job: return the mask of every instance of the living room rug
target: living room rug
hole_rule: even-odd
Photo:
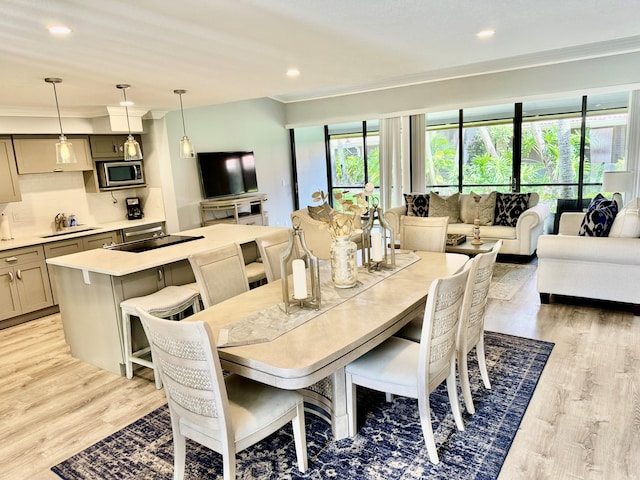
[[[378,479],[382,480],[447,479],[489,480],[497,477],[553,347],[551,343],[490,332],[486,332],[487,364],[493,388],[487,391],[481,382],[474,354],[470,360],[471,382],[476,414],[464,414],[465,431],[457,431],[450,409],[445,386],[441,385],[430,397],[434,432],[440,460],[438,465],[430,464],[423,439],[416,400],[399,397],[386,404],[383,394],[358,388],[359,431],[355,437],[334,441],[328,424],[311,414],[306,414],[306,428],[309,468],[303,475],[298,471],[292,432],[290,424],[258,444],[237,454],[237,477],[249,480],[278,479]],[[169,413],[165,405],[52,468],[57,475],[66,480],[172,479],[173,450]],[[222,456],[188,440],[185,479],[222,479]]]
[[[494,268],[493,275],[489,290],[488,297],[500,300],[511,300],[524,284],[536,270],[537,266],[528,264],[522,264],[504,263],[496,262]]]

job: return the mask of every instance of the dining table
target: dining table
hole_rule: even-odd
[[[245,331],[251,337],[252,325],[246,319],[259,319],[264,312],[275,312],[276,322],[290,322],[291,314],[284,313],[282,283],[278,280],[250,290],[187,317],[184,321],[204,321],[209,325],[218,344],[217,349],[223,370],[280,388],[301,391],[312,412],[331,422],[334,439],[348,437],[348,422],[346,402],[345,366],[389,338],[414,318],[423,314],[429,288],[433,280],[455,274],[463,268],[469,257],[454,253],[398,251],[395,256],[399,265],[371,284],[363,285],[359,282],[344,300],[327,305],[321,303],[317,312],[299,312],[310,317],[289,330],[275,333],[275,338],[257,336],[253,339],[225,345],[220,339],[227,336],[230,330]],[[329,261],[319,269],[322,277],[330,276]],[[402,267],[403,254],[412,256]],[[365,266],[359,269],[366,276]]]

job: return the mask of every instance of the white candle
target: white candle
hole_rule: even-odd
[[[372,256],[372,260],[375,262],[380,262],[383,260],[382,247],[382,237],[380,232],[372,232],[371,236]]]
[[[306,276],[305,263],[303,259],[297,259],[292,262],[293,283],[294,291],[293,295],[294,299],[302,300],[307,298],[307,291]]]

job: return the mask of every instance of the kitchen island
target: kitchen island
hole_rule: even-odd
[[[120,302],[126,299],[149,294],[169,285],[181,285],[194,282],[194,276],[188,260],[188,255],[209,250],[233,243],[246,244],[253,242],[257,237],[284,229],[280,227],[245,225],[219,224],[177,233],[184,236],[204,237],[199,239],[138,253],[106,249],[96,249],[48,259],[47,264],[54,269],[62,321],[66,340],[70,347],[72,356],[86,362],[120,375],[124,372]],[[133,339],[142,338],[140,327],[136,322],[137,331],[133,331]]]

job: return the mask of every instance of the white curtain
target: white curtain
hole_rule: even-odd
[[[388,118],[380,119],[379,123],[380,147],[380,186],[381,192],[380,205],[383,211],[395,205],[399,205],[398,199],[402,200],[402,172],[403,170],[402,161],[401,117]]]
[[[426,116],[423,114],[411,116],[411,180],[410,187],[412,192],[419,192],[421,193],[426,191],[426,181],[425,142]]]
[[[628,134],[627,141],[627,170],[635,173],[634,185],[632,191],[628,192],[631,196],[626,198],[625,202],[640,196],[640,90],[635,90],[630,93],[629,102],[628,123],[627,130]]]

